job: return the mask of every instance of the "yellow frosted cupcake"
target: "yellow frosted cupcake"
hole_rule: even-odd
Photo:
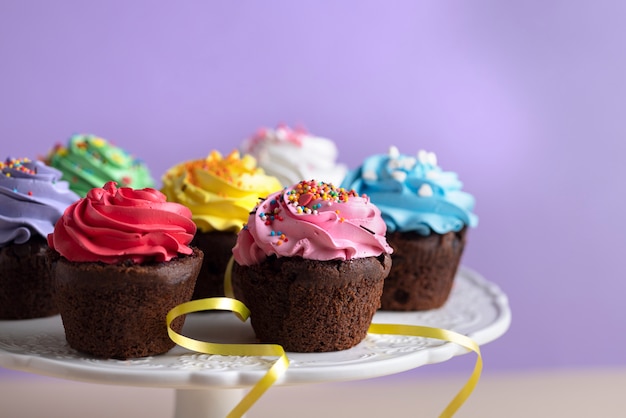
[[[204,251],[204,262],[196,284],[193,299],[197,299],[224,295],[223,279],[226,267],[237,239],[237,235],[247,220],[250,212],[256,205],[260,196],[265,196],[282,188],[281,184],[275,177],[267,175],[264,170],[258,167],[255,158],[247,154],[242,155],[236,150],[225,156],[214,150],[206,158],[183,162],[172,167],[165,173],[162,179],[163,186],[161,190],[167,197],[169,201],[181,203],[191,210],[193,220],[198,228],[192,244]]]

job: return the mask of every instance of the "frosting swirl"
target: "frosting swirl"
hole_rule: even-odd
[[[60,181],[61,172],[38,161],[33,161],[29,159],[17,159],[7,158],[4,162],[0,162],[0,248],[13,243],[21,244],[30,240],[33,235],[45,237],[54,230],[54,225],[69,205],[80,198],[68,188],[68,182]]]
[[[396,147],[391,147],[389,153],[371,156],[364,161],[362,166],[348,173],[342,184],[343,187],[352,187],[360,193],[366,193],[380,209],[389,232],[401,231],[399,232],[414,231],[422,235],[428,235],[433,231],[440,234],[460,230],[465,226],[476,227],[478,219],[472,211],[475,203],[473,196],[461,190],[462,184],[458,179],[456,173],[444,171],[438,166],[435,154],[431,152],[420,151],[416,157],[400,154]]]
[[[338,150],[334,142],[329,139],[312,135],[304,130],[295,130],[285,125],[279,125],[276,129],[264,128],[259,129],[252,137],[245,140],[241,146],[242,151],[253,155],[257,160],[259,165],[269,174],[278,178],[283,186],[289,186],[303,180],[316,180],[339,185],[347,171],[347,165],[336,163]]]
[[[177,203],[166,201],[165,195],[155,189],[147,188],[138,190],[124,187],[118,189],[114,182],[108,182],[101,188],[94,188],[88,192],[86,196],[69,206],[58,221],[52,234],[48,235],[48,245],[71,262],[101,262],[112,264],[128,260],[139,264],[154,261],[159,262],[168,261],[180,254],[191,255],[192,249],[188,246],[196,231],[189,209]]]
[[[272,194],[262,201],[249,216],[247,225],[238,235],[237,243],[233,249],[234,259],[241,265],[251,265],[261,263],[267,256],[274,255],[281,257],[300,257],[313,260],[345,260],[368,257],[393,252],[385,240],[386,227],[379,210],[366,196],[359,196],[353,191],[335,187],[331,184],[313,181],[302,181],[291,187]]]
[[[113,145],[104,139],[93,135],[75,134],[69,140],[67,146],[58,144],[47,154],[46,163],[60,170],[63,174],[63,179],[70,183],[70,188],[83,198],[91,188],[99,187],[109,181],[115,181],[123,187],[131,187],[137,189],[154,186],[154,182],[146,165],[141,161],[135,158],[119,147]]]
[[[191,210],[193,220],[201,232],[218,231],[231,231],[236,233],[241,230],[248,217],[250,210],[256,205],[259,197],[281,189],[281,185],[275,177],[266,175],[262,168],[257,167],[255,158],[249,155],[240,156],[239,151],[234,151],[224,158],[218,151],[212,151],[206,159],[184,162],[169,169],[162,178],[163,186],[161,190],[170,201],[181,203]]]

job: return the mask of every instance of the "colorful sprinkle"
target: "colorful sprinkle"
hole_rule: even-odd
[[[36,175],[37,173],[36,169],[32,169],[24,165],[32,162],[29,158],[17,159],[7,158],[4,162],[0,162],[0,169],[6,177],[12,177],[12,172],[19,172],[24,173],[30,175]]]
[[[319,210],[325,205],[339,204],[347,202],[350,198],[360,196],[353,190],[347,190],[343,188],[338,188],[329,183],[321,182],[311,180],[309,181],[302,181],[289,190],[280,195],[278,199],[265,200],[261,199],[263,203],[259,203],[254,212],[267,226],[271,226],[278,222],[283,221],[283,217],[280,215],[281,209],[281,204],[286,204],[292,206],[296,215],[319,215]],[[278,229],[272,229],[269,233],[270,236],[278,238],[274,244],[278,246],[288,242],[288,237]],[[340,217],[338,222],[344,222],[346,218]],[[335,210],[336,215],[340,213],[340,210]]]

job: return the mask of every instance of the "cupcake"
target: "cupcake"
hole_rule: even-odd
[[[26,319],[50,316],[58,313],[52,297],[53,283],[47,264],[46,253],[48,248],[46,237],[53,230],[54,225],[68,206],[80,197],[69,190],[67,182],[60,181],[61,173],[39,161],[8,158],[0,164],[0,319]]]
[[[63,174],[63,179],[68,181],[72,190],[83,197],[93,188],[100,187],[107,182],[113,181],[123,187],[130,187],[138,189],[154,186],[154,182],[148,169],[145,164],[122,149],[99,137],[92,135],[76,134],[71,137],[66,146],[58,144],[50,151],[45,159],[47,164],[60,170]]]
[[[456,173],[444,171],[438,166],[435,154],[431,152],[421,151],[415,156],[401,155],[396,147],[391,147],[388,154],[375,155],[367,158],[359,168],[348,173],[342,185],[353,188],[360,193],[365,193],[380,209],[387,226],[387,240],[394,250],[392,257],[393,266],[385,284],[382,299],[382,309],[403,311],[427,310],[441,307],[449,296],[457,269],[465,246],[468,227],[476,227],[478,217],[473,213],[474,199],[471,195],[461,190],[462,184],[458,179]]]
[[[177,203],[167,202],[165,196],[157,190],[149,188],[139,189],[117,188],[115,182],[107,182],[104,187],[91,189],[85,197],[69,206],[48,237],[49,250],[55,283],[55,300],[61,315],[67,342],[72,348],[96,357],[122,359],[142,357],[166,353],[175,343],[169,338],[165,319],[169,310],[182,303],[189,301],[202,263],[202,251],[188,246],[196,230],[189,209]],[[172,325],[176,333],[182,329],[184,317],[180,317]]]
[[[234,151],[224,157],[217,151],[212,151],[207,158],[183,162],[169,169],[162,178],[163,186],[161,190],[170,201],[185,205],[191,210],[192,218],[198,228],[192,244],[204,252],[204,259],[194,292],[193,299],[224,296],[224,276],[227,264],[232,256],[232,249],[236,243],[237,235],[247,220],[249,213],[255,206],[260,196],[264,196],[281,188],[279,181],[274,177],[266,175],[263,170],[257,167],[254,157]]]
[[[336,162],[338,150],[334,142],[329,139],[312,135],[306,131],[292,129],[285,125],[279,125],[276,129],[264,128],[259,129],[252,137],[244,140],[241,146],[241,150],[254,156],[257,160],[259,165],[270,175],[277,177],[283,186],[290,186],[302,180],[316,180],[337,185],[341,183],[347,171],[347,166]]]
[[[247,305],[251,313],[251,324],[260,342],[281,344],[288,352],[327,352],[347,349],[356,345],[364,339],[374,314],[379,307],[384,281],[391,267],[390,248],[385,239],[385,224],[378,209],[368,198],[324,182],[302,181],[297,184],[269,195],[252,212],[245,227],[239,234],[233,253],[235,261],[232,276],[235,295]]]

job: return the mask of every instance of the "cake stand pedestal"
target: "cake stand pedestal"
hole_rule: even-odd
[[[174,418],[223,418],[241,400],[244,395],[268,370],[275,358],[209,355],[192,352],[177,346],[164,355],[130,360],[106,360],[91,358],[74,350],[67,345],[60,316],[29,320],[0,321],[0,367],[60,378],[94,383],[149,387],[173,388],[176,392]],[[453,343],[419,337],[375,334],[368,334],[365,340],[349,350],[327,353],[287,353],[291,364],[285,374],[276,382],[275,386],[368,379],[402,372],[428,364],[440,363],[469,351]],[[376,312],[373,323],[418,325],[442,328],[466,335],[480,345],[493,341],[503,335],[510,326],[511,314],[507,297],[497,286],[484,279],[480,274],[465,267],[460,267],[451,296],[442,308],[423,312]],[[205,341],[231,343],[255,343],[254,333],[249,323],[242,323],[231,312],[202,312],[188,315],[182,332],[189,337]]]
[[[175,396],[174,418],[221,418],[226,417],[229,413],[245,395],[246,390],[242,389],[214,389],[176,389]]]

